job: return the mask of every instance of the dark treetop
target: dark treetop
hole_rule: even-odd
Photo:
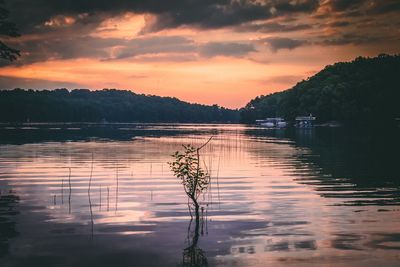
[[[297,116],[313,114],[319,122],[336,121],[351,125],[370,125],[393,124],[400,115],[400,56],[381,55],[374,58],[366,58],[360,57],[351,62],[339,63],[325,67],[322,71],[311,77],[298,83],[292,88],[285,91],[257,97],[249,102],[240,112],[241,122],[252,123],[257,119],[279,116],[291,121]]]
[[[18,37],[19,35],[18,31],[15,24],[12,22],[8,21],[9,11],[3,7],[4,1],[0,0],[0,59],[3,59],[11,61],[16,60],[19,55],[20,57],[20,51],[10,47],[3,42],[3,38],[4,39],[8,37]]]
[[[191,104],[174,98],[149,95],[137,94],[129,91],[110,89],[91,91],[87,89],[77,89],[70,91],[64,89],[35,91],[31,90],[13,89],[15,90],[8,90],[0,91],[0,122],[101,122],[105,121],[110,122],[234,122],[238,121],[238,114],[237,110],[231,110],[215,105],[211,106],[196,104]]]

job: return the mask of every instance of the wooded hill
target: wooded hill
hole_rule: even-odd
[[[47,90],[28,90],[16,89],[0,91],[0,122],[105,122],[103,121],[112,122],[238,122],[238,111],[228,109],[215,105],[211,106],[198,104],[191,104],[180,100],[176,98],[155,96],[151,95],[136,94],[130,91],[107,89],[95,91],[91,91],[87,89],[77,89],[70,91],[65,89]]]
[[[252,123],[257,119],[263,119],[267,117],[282,117],[292,122],[296,116],[312,114],[317,117],[318,122],[335,121],[350,125],[370,125],[393,124],[396,118],[400,118],[400,55],[379,55],[378,57],[368,58],[359,57],[350,62],[343,62],[328,66],[315,75],[296,84],[293,88],[280,92],[257,97],[249,102],[240,112],[241,122]]]

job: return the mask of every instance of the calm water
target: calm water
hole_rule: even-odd
[[[379,266],[400,266],[400,178],[398,154],[400,150],[399,132],[392,130],[384,132],[356,131],[346,129],[270,130],[240,125],[156,125],[118,124],[105,126],[99,125],[46,125],[0,126],[0,266],[188,266],[185,250],[195,239],[193,221],[189,230],[190,217],[187,200],[178,179],[172,176],[167,163],[171,159],[170,155],[184,143],[199,145],[213,134],[215,139],[202,151],[202,160],[212,175],[212,183],[207,193],[201,199],[203,210],[197,245],[204,266],[243,266]]]

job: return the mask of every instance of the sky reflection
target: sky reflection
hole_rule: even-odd
[[[178,180],[170,173],[167,162],[171,160],[170,155],[184,143],[200,144],[212,134],[216,136],[203,152],[203,162],[212,174],[212,184],[201,202],[205,208],[207,228],[199,238],[198,247],[202,249],[211,266],[276,266],[285,265],[308,266],[334,263],[338,266],[374,266],[379,263],[394,267],[399,260],[398,253],[400,247],[399,186],[387,175],[377,187],[356,183],[364,170],[352,170],[357,176],[341,176],[348,171],[342,167],[349,163],[343,158],[326,158],[326,143],[319,143],[327,133],[318,132],[303,137],[300,133],[272,132],[250,127],[205,125],[196,130],[192,125],[177,126],[146,126],[129,125],[130,140],[116,138],[99,140],[94,138],[57,142],[36,142],[17,145],[6,144],[0,145],[0,184],[1,190],[0,213],[1,245],[7,248],[0,258],[1,266],[23,266],[28,260],[34,267],[37,256],[47,260],[39,266],[97,264],[102,267],[113,261],[121,261],[123,266],[134,263],[153,267],[162,262],[167,266],[175,266],[180,262],[187,238],[187,230],[190,218],[187,208],[187,199]],[[173,135],[155,134],[161,130],[174,130]],[[89,196],[88,189],[92,164],[93,170]],[[337,142],[337,149],[341,149],[342,142]],[[86,260],[78,263],[73,257]]]

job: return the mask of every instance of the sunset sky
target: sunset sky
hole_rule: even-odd
[[[100,0],[59,1],[51,0],[5,0],[5,6],[10,12],[9,20],[15,22],[21,34],[18,38],[3,39],[6,44],[21,50],[21,57],[15,62],[0,61],[0,89],[11,89],[16,87],[39,89],[68,88],[87,88],[91,89],[114,88],[131,90],[138,93],[177,97],[187,101],[236,108],[244,106],[249,100],[259,95],[283,90],[314,74],[326,65],[341,61],[351,60],[358,56],[375,56],[381,53],[400,53],[400,0],[252,0]]]

